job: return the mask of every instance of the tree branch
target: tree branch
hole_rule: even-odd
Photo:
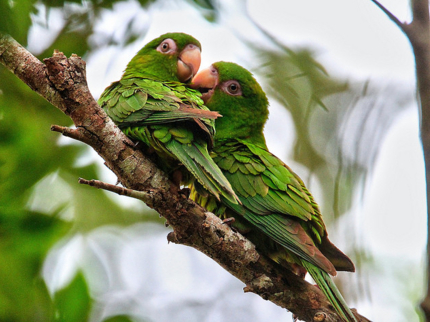
[[[399,24],[399,20],[386,9],[376,1],[372,0],[375,3],[395,22],[406,35],[412,46],[415,58],[416,74],[419,100],[419,104],[421,111],[421,139],[423,147],[425,165],[427,193],[427,221],[428,225],[427,229],[428,233],[427,248],[427,295],[421,303],[421,307],[425,313],[426,321],[430,322],[430,226],[430,134],[430,30],[429,7],[429,0],[412,0],[412,22],[408,24]]]
[[[405,32],[405,26],[406,24],[401,22],[397,17],[393,14],[385,7],[379,2],[376,0],[370,0],[374,3],[391,19],[401,30]]]
[[[150,200],[150,196],[147,196],[151,193],[147,192],[134,190],[110,184],[97,180],[88,180],[81,178],[77,181],[81,184],[83,184],[87,185],[108,191],[113,192],[119,195],[122,195],[131,197],[142,201],[146,203],[151,201]]]
[[[70,129],[54,125],[51,129],[89,144],[105,161],[107,166],[117,175],[119,182],[128,189],[120,188],[116,192],[133,195],[138,195],[144,199],[147,205],[159,212],[175,230],[167,236],[169,241],[190,246],[208,255],[233,275],[246,284],[245,291],[254,292],[263,298],[291,311],[300,319],[306,321],[341,321],[320,290],[258,253],[253,245],[240,234],[233,231],[218,218],[190,200],[171,183],[163,172],[156,167],[116,126],[94,100],[87,86],[86,80],[85,63],[75,54],[68,59],[61,53],[55,51],[53,57],[44,60],[44,65],[9,36],[0,35],[0,62],[21,79],[31,88],[71,118],[77,128]],[[107,187],[94,180],[93,185],[103,188]],[[359,321],[368,320],[356,314]],[[84,181],[80,183],[92,183]]]
[[[425,313],[426,321],[430,321],[430,239],[429,235],[430,231],[430,140],[430,33],[429,10],[429,0],[412,0],[413,21],[409,26],[410,30],[407,34],[413,49],[416,63],[416,72],[419,100],[421,111],[421,139],[423,147],[426,174],[427,204],[427,229],[428,233],[427,248],[427,292],[426,296],[421,303],[421,307]]]

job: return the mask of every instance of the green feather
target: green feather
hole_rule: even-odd
[[[265,179],[266,177],[266,181],[267,183],[270,179],[271,185],[272,188],[273,186],[273,189],[278,189],[284,191],[285,191],[287,190],[287,186],[285,182],[285,178],[281,177],[278,177],[270,171],[265,171],[264,174]]]
[[[107,114],[130,138],[141,141],[152,148],[146,151],[155,151],[157,161],[160,167],[171,175],[179,169],[183,174],[183,184],[188,183],[190,172],[201,183],[204,188],[216,195],[222,195],[227,199],[237,203],[237,198],[228,181],[209,155],[208,146],[213,146],[214,120],[219,114],[210,112],[203,102],[198,91],[187,87],[178,80],[178,60],[181,52],[191,43],[201,49],[200,43],[191,36],[180,33],[168,33],[157,38],[145,45],[128,64],[121,80],[113,83],[105,89],[98,101]],[[176,51],[168,54],[160,52],[157,48],[162,42],[169,38],[176,44]],[[181,165],[185,166],[186,170]]]
[[[288,188],[287,192],[288,196],[298,204],[300,208],[305,209],[308,213],[312,214],[313,212],[313,207],[310,203],[309,199],[305,193],[300,191],[293,186],[288,184]]]
[[[221,196],[221,202],[210,202],[210,196],[200,196],[192,186],[191,195],[195,200],[211,206],[222,217],[232,216],[237,219],[233,226],[248,236],[258,249],[279,263],[291,268],[288,262],[302,266],[308,270],[341,317],[346,321],[356,321],[329,275],[336,275],[336,269],[354,270],[352,262],[328,240],[324,224],[318,206],[300,178],[286,165],[279,159],[268,151],[262,131],[268,115],[268,104],[266,96],[259,85],[248,71],[233,63],[219,62],[212,65],[218,72],[218,78],[211,97],[206,104],[210,110],[219,111],[224,117],[216,120],[216,133],[213,153],[215,161],[228,179],[242,204],[233,204]],[[231,81],[237,82],[241,92],[230,95],[223,85]]]
[[[235,160],[233,156],[229,157],[223,158],[215,158],[216,162],[221,169],[225,170],[229,170],[235,162]]]
[[[231,167],[230,167],[228,171],[231,173],[233,173],[237,172],[240,166],[240,163],[237,161],[233,163]]]
[[[248,197],[246,190],[245,191],[240,181],[240,174],[235,173],[234,175],[230,175],[230,173],[225,173],[225,175],[228,180],[234,188],[234,190],[238,196],[242,199],[242,197],[244,198]]]
[[[132,112],[138,110],[143,106],[137,98],[136,96],[130,96],[126,101],[128,105],[125,109],[130,112]]]
[[[192,132],[184,128],[183,128],[174,127],[169,129],[169,132],[174,136],[176,140],[180,141],[182,143],[186,143],[188,144],[193,141],[193,137]],[[186,142],[183,142],[178,139],[187,139]]]
[[[251,196],[255,196],[256,193],[253,186],[251,185],[248,179],[249,175],[243,174],[242,172],[238,171],[235,175],[235,176],[238,180],[239,184],[243,187],[242,188],[246,193],[247,194],[243,196],[245,197]]]
[[[268,215],[272,213],[268,207],[267,206],[267,202],[266,204],[265,199],[260,196],[256,196],[251,198],[247,198],[241,197],[242,205],[243,203],[244,208],[248,209],[257,214],[262,215]]]
[[[242,163],[246,163],[250,162],[250,158],[242,155],[239,153],[234,153],[233,155],[236,160]]]
[[[245,165],[241,163],[239,165],[238,171],[239,171],[244,174],[247,175],[249,174],[249,172]]]
[[[273,181],[267,176],[263,173],[261,176],[262,179],[265,184],[271,189],[278,189],[277,185],[275,185]]]
[[[172,137],[171,133],[167,127],[160,127],[153,131],[153,136],[160,141],[165,144],[171,141]]]
[[[209,155],[204,147],[195,142],[191,144],[182,144],[175,140],[171,140],[166,146],[171,152],[175,154],[178,158],[193,174],[200,184],[202,184],[207,190],[218,198],[221,191],[223,195],[230,202],[237,203],[235,193],[232,197],[228,192],[227,188],[232,191],[231,185],[227,180]]]
[[[301,261],[303,265],[325,295],[328,299],[338,314],[344,321],[349,322],[355,322],[357,321],[355,317],[352,313],[340,292],[339,291],[333,281],[327,273],[323,271],[319,268],[305,261]]]
[[[251,164],[254,169],[258,172],[260,173],[264,171],[266,169],[265,166],[257,162],[252,162]]]
[[[131,96],[134,95],[134,94],[137,89],[135,88],[131,88],[127,89],[122,92],[122,96],[126,98]],[[139,108],[140,108],[140,106],[136,107]]]

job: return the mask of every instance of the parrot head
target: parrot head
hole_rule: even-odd
[[[144,77],[153,77],[158,80],[163,81],[177,81],[185,83],[190,81],[197,72],[200,66],[201,58],[201,47],[200,42],[188,34],[180,33],[166,33],[145,45],[132,59],[127,66],[123,77],[127,78],[143,76]]]
[[[223,117],[216,120],[216,135],[215,140],[222,139],[236,138],[249,140],[252,142],[265,144],[264,140],[263,131],[264,125],[268,117],[268,101],[264,92],[261,87],[249,71],[242,67],[234,63],[226,62],[217,62],[198,73],[191,83],[191,87],[200,91],[205,104],[210,110],[219,112]]]

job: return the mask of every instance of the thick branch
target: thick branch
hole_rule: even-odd
[[[427,195],[427,220],[428,226],[427,231],[430,233],[430,141],[430,33],[429,10],[429,0],[412,0],[413,21],[409,26],[410,30],[407,34],[410,41],[413,47],[416,65],[416,73],[419,99],[421,110],[421,139],[424,153],[426,177]],[[421,304],[426,317],[426,321],[430,321],[430,239],[428,236],[427,247],[427,294]]]
[[[429,4],[429,0],[412,0],[412,10],[413,18],[411,23],[407,24],[399,24],[399,20],[386,9],[376,1],[372,0],[387,14],[389,18],[397,24],[406,35],[410,42],[414,52],[416,67],[416,74],[419,100],[421,111],[421,138],[423,147],[425,163],[427,190],[427,209],[428,233],[430,233],[430,139],[430,31]],[[427,293],[426,298],[422,301],[421,306],[426,316],[426,321],[430,321],[430,238],[428,238],[427,245]]]
[[[70,117],[78,129],[73,130],[55,126],[52,129],[73,137],[93,147],[105,161],[107,166],[114,172],[124,187],[142,192],[137,194],[144,196],[145,202],[165,217],[174,230],[168,237],[169,241],[194,247],[212,258],[228,271],[246,284],[245,290],[253,292],[274,303],[293,312],[300,319],[306,321],[315,321],[326,315],[325,321],[341,321],[320,290],[259,254],[251,243],[222,223],[219,218],[209,213],[179,192],[163,173],[146,157],[135,146],[115,125],[98,106],[88,89],[85,76],[85,63],[74,54],[69,60],[61,53],[55,52],[52,58],[45,59],[45,66],[10,37],[0,35],[0,62],[20,78],[34,90]],[[363,317],[360,321],[367,321]]]

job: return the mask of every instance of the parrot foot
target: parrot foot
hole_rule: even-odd
[[[227,218],[222,221],[222,223],[227,225],[231,227],[231,225],[235,222],[235,218],[233,217],[229,217],[231,218]]]

